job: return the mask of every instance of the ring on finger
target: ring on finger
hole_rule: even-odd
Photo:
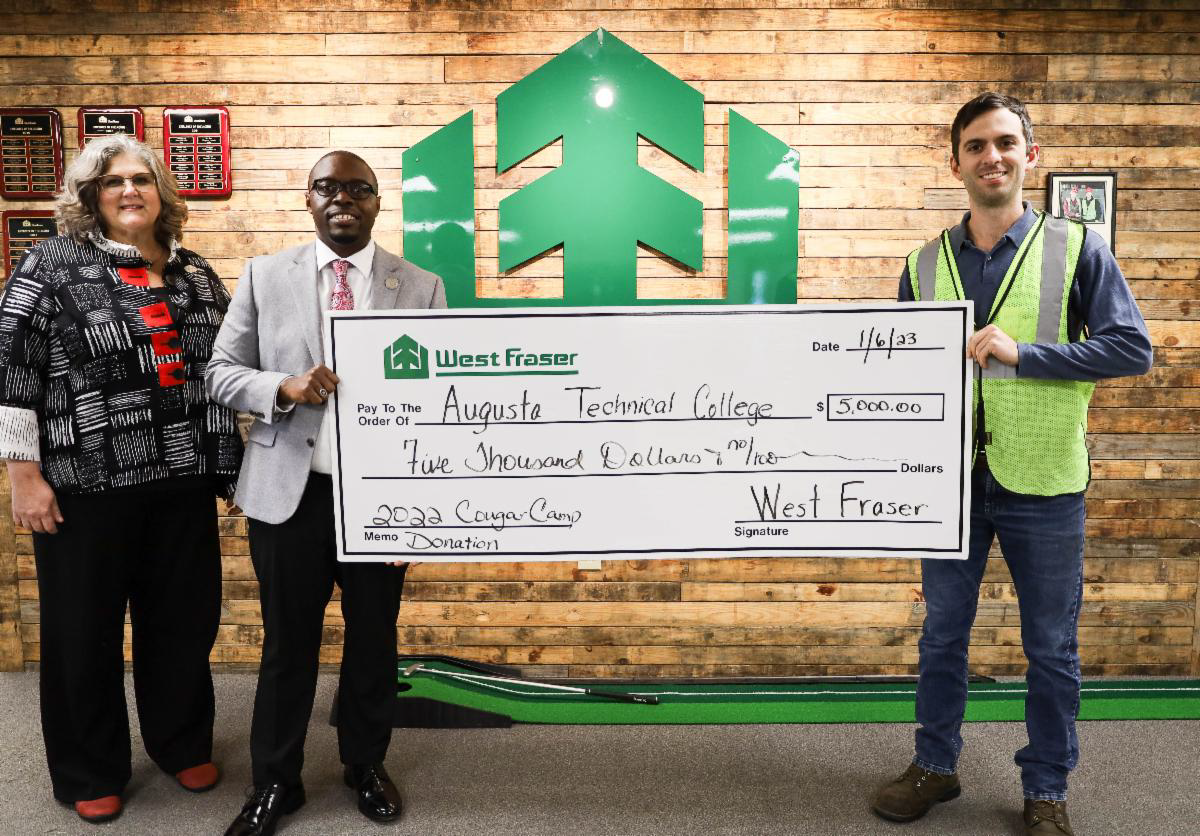
[[[322,398],[326,398],[327,397],[329,393],[328,392],[325,388],[320,388],[319,390],[319,394]]]

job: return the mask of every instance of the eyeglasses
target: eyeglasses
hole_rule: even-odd
[[[155,176],[148,173],[142,173],[129,177],[125,177],[114,175],[108,175],[98,178],[98,184],[100,189],[105,192],[120,192],[125,190],[126,182],[139,192],[146,192],[154,188],[156,184]]]
[[[377,193],[375,187],[363,180],[353,180],[345,182],[330,178],[323,178],[313,181],[309,189],[323,197],[332,197],[344,191],[357,201]]]

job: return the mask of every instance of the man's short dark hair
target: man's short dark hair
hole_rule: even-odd
[[[995,109],[1007,109],[1019,117],[1027,147],[1033,145],[1033,135],[1032,124],[1026,106],[1017,98],[993,92],[986,92],[974,98],[961,107],[952,123],[951,134],[952,156],[957,163],[959,156],[959,146],[962,130],[982,114]]]
[[[334,150],[325,154],[315,162],[310,171],[308,177],[308,183],[311,188],[312,181],[312,174],[320,163],[329,158],[336,156],[349,158],[360,163],[370,171],[372,178],[376,181],[374,185],[378,186],[378,181],[377,176],[371,167],[362,157],[355,153],[344,150]]]

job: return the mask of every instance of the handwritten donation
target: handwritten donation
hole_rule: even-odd
[[[744,555],[867,556],[966,558],[969,514],[970,363],[964,358],[969,318],[964,302],[882,305],[627,308],[475,311],[330,312],[325,324],[330,365],[342,381],[330,403],[339,555],[342,560],[488,561],[715,557]]]

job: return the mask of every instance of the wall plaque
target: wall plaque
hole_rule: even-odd
[[[83,107],[78,109],[78,125],[79,145],[81,149],[89,139],[119,133],[128,134],[135,137],[140,141],[144,141],[144,117],[140,108],[128,107],[103,108],[97,107]]]
[[[63,166],[63,141],[61,117],[57,110],[48,108],[0,108],[0,164],[3,180],[0,196],[9,199],[53,199],[62,186]]]
[[[43,240],[57,235],[57,229],[53,211],[44,210],[10,210],[3,212],[2,223],[3,227],[4,277],[8,278],[27,252]]]
[[[231,193],[229,124],[228,109],[222,106],[165,108],[163,113],[164,159],[177,180],[180,194],[187,197],[228,197]]]

